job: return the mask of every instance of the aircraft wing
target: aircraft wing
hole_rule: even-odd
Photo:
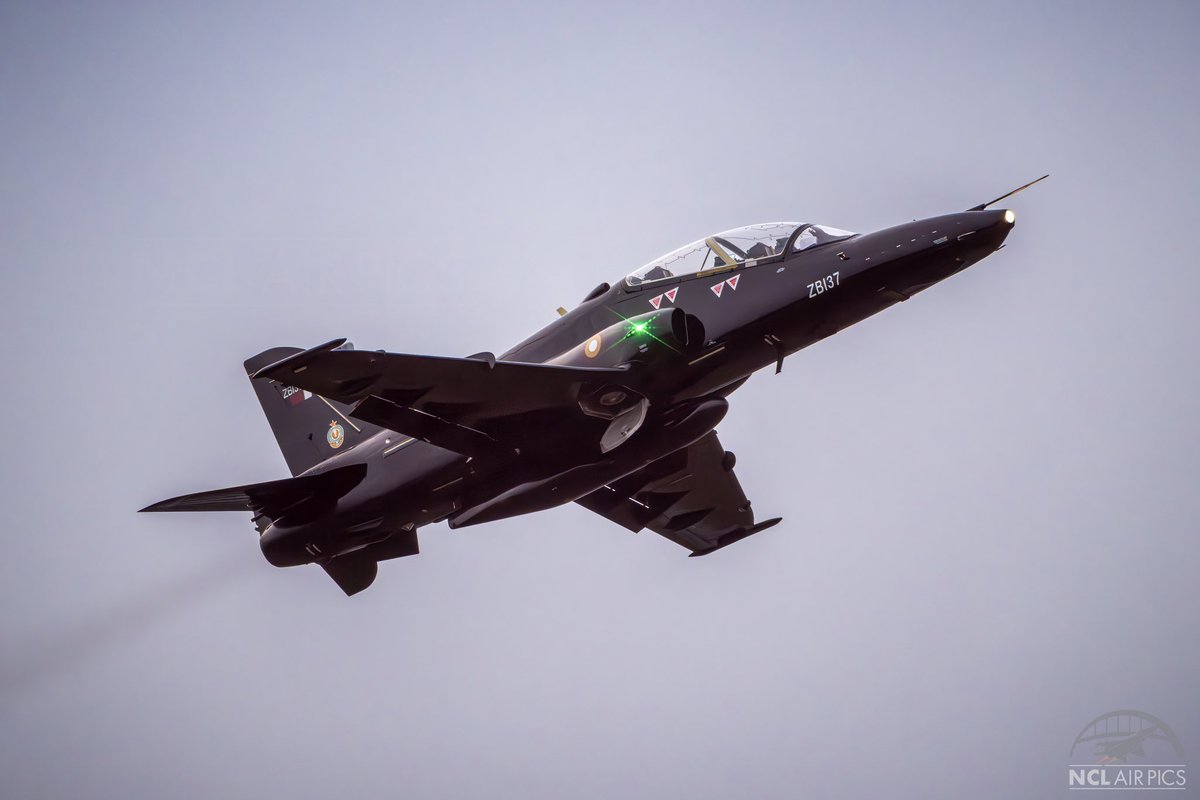
[[[364,403],[361,417],[388,427],[386,416],[394,414],[403,426],[438,425],[445,421],[458,426],[482,419],[510,416],[575,405],[580,386],[628,381],[629,373],[623,369],[578,367],[498,361],[490,354],[459,358],[334,349],[345,340],[336,340],[259,369],[252,378],[269,378],[346,404]],[[415,418],[399,409],[419,410],[437,421]],[[449,435],[468,438],[473,431],[453,430]],[[383,405],[371,397],[387,401]]]
[[[655,461],[633,473],[576,501],[581,505],[635,532],[647,528],[692,551],[691,556],[705,555],[777,524],[780,517],[755,524],[749,501],[733,471],[733,457],[725,452],[714,431],[692,445]]]

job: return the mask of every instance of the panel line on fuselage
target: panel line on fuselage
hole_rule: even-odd
[[[339,410],[326,398],[320,395],[315,395],[324,403],[338,416],[349,425],[357,432],[361,433],[361,429],[347,416]]]
[[[694,365],[704,360],[725,350],[727,348],[723,345],[710,351],[691,361],[687,364],[690,366]]]
[[[409,438],[388,448],[383,451],[383,456],[387,456],[396,451],[415,441],[415,438]]]

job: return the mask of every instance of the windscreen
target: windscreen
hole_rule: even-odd
[[[792,233],[800,226],[797,222],[776,222],[746,226],[715,234],[677,249],[647,264],[627,277],[627,283],[632,286],[709,271],[730,269],[751,260],[781,254]]]

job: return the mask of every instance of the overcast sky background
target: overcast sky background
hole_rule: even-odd
[[[1197,355],[1200,8],[1195,2],[922,4],[425,5],[29,3],[0,6],[0,224],[4,557],[0,562],[0,795],[9,798],[113,797],[1023,797],[1064,795],[1070,745],[1085,723],[1109,709],[1136,708],[1162,717],[1200,760]],[[451,533],[443,524],[421,530],[422,555],[384,564],[372,589],[348,600],[318,568],[277,570],[264,563],[247,515],[135,515],[136,508],[180,493],[287,476],[240,362],[257,351],[348,336],[362,348],[454,355],[507,348],[606,281],[716,229],[786,218],[863,231],[975,205],[1045,172],[1052,178],[1011,201],[1018,222],[1005,250],[948,282],[791,358],[782,376],[758,375],[736,394],[720,432],[760,518],[783,515],[784,524],[702,560],[647,531],[636,536],[576,506]]]

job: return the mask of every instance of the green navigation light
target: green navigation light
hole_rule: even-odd
[[[629,320],[624,338],[643,337],[648,336],[652,338],[656,338],[651,330],[651,322],[648,320],[635,321]]]
[[[620,341],[624,341],[631,338],[638,338],[647,337],[657,342],[667,348],[675,352],[679,352],[676,348],[653,333],[653,319],[635,320],[627,318],[614,311],[626,321],[627,325],[624,335]]]

